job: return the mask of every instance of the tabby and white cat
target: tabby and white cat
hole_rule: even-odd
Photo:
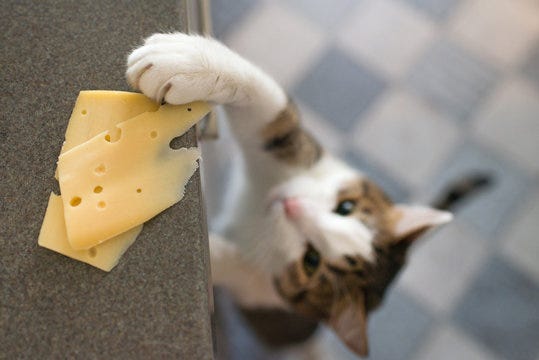
[[[228,220],[221,233],[210,235],[211,268],[214,285],[226,286],[243,307],[276,307],[290,309],[306,316],[321,320],[331,327],[347,346],[358,354],[366,356],[368,349],[366,326],[368,313],[379,305],[387,288],[403,265],[409,245],[420,235],[430,228],[449,222],[452,218],[451,213],[417,205],[393,204],[378,186],[321,147],[300,125],[298,112],[281,87],[264,72],[215,40],[196,36],[175,33],[152,35],[142,46],[131,53],[128,59],[127,79],[131,85],[156,101],[178,104],[201,100],[225,106],[231,130],[240,146],[245,163],[242,186],[227,205]]]

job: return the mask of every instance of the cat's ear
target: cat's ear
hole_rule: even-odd
[[[449,212],[439,210],[424,206],[396,204],[392,207],[390,216],[391,222],[391,232],[396,239],[401,240],[412,240],[414,239],[425,231],[435,226],[441,225],[449,222],[453,219],[453,215]]]
[[[367,320],[367,315],[365,298],[362,293],[357,300],[352,302],[348,301],[343,302],[335,306],[328,322],[328,324],[335,332],[338,336],[348,347],[351,350],[360,356],[364,357],[368,355]]]

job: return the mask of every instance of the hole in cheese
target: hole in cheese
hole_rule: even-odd
[[[121,133],[121,129],[116,127],[114,127],[114,128],[108,131],[104,138],[107,142],[109,142],[113,143],[118,141],[119,139],[120,141]]]
[[[154,139],[156,138],[158,134],[157,131],[153,131],[150,133],[150,137],[153,139]]]
[[[181,137],[179,136],[172,139],[169,144],[169,147],[174,150],[177,150],[185,146],[182,144]]]
[[[106,203],[103,201],[99,201],[97,205],[98,208],[100,209],[104,209],[106,207]]]
[[[78,206],[81,203],[82,199],[80,197],[76,196],[77,197],[73,197],[70,201],[70,205],[74,207]]]
[[[106,170],[106,168],[104,164],[100,164],[100,165],[96,167],[94,171],[96,175],[100,175],[100,176],[105,174]]]
[[[190,108],[191,107],[187,108],[187,111],[191,112],[193,110]]]
[[[81,112],[82,115],[86,115],[87,114],[87,110],[83,109]]]
[[[137,193],[141,193],[142,191],[142,189],[141,188],[137,188],[136,191]]]
[[[93,191],[95,193],[101,193],[103,189],[103,187],[101,186],[96,186]]]
[[[97,251],[95,247],[93,247],[88,250],[88,255],[92,258],[93,258],[97,256]]]

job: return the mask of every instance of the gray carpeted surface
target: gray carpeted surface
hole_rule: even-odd
[[[3,1],[0,25],[1,60],[0,185],[0,305],[0,358],[208,358],[212,357],[208,294],[208,256],[206,226],[201,204],[199,172],[189,182],[184,200],[147,223],[141,236],[111,273],[106,273],[37,246],[37,239],[50,191],[57,189],[53,176],[65,129],[78,92],[85,89],[128,90],[123,74],[126,54],[145,37],[156,31],[179,29],[185,24],[183,6],[173,1],[51,1]],[[184,144],[193,145],[196,141],[193,130],[183,138]]]

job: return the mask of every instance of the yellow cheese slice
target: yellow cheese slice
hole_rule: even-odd
[[[111,130],[102,133],[84,143],[74,147],[61,155],[58,162],[59,180],[63,203],[67,234],[71,247],[78,250],[90,248],[138,225],[148,220],[183,198],[184,187],[197,168],[200,152],[197,148],[173,150],[169,146],[170,141],[175,137],[182,135],[209,111],[210,107],[206,103],[198,102],[186,105],[164,105],[154,112],[147,112],[121,123]]]
[[[39,236],[38,243],[41,246],[75,259],[86,263],[105,271],[109,271],[118,264],[119,259],[123,254],[132,244],[142,229],[142,225],[137,226],[101,244],[86,250],[73,250],[68,242],[64,218],[64,213],[62,200],[60,196],[51,193],[48,204],[47,210]]]
[[[159,106],[142,94],[118,91],[91,90],[93,91],[81,91],[78,97],[67,128],[62,153],[90,139],[101,132],[112,128],[117,124],[142,113],[157,110]],[[49,249],[95,266],[103,270],[108,271],[118,263],[119,259],[131,244],[135,241],[142,229],[142,224],[115,237],[108,242],[92,248],[90,254],[86,251],[76,251],[71,248],[68,243],[63,212],[63,205],[59,196],[51,194],[39,238],[38,244]],[[61,220],[59,217],[61,208]]]
[[[81,91],[74,106],[66,132],[65,139],[61,152],[61,154],[80,144],[92,138],[103,131],[113,128],[117,124],[127,120],[148,111],[156,111],[160,106],[142,94],[119,91],[112,91],[96,90],[94,91]]]

